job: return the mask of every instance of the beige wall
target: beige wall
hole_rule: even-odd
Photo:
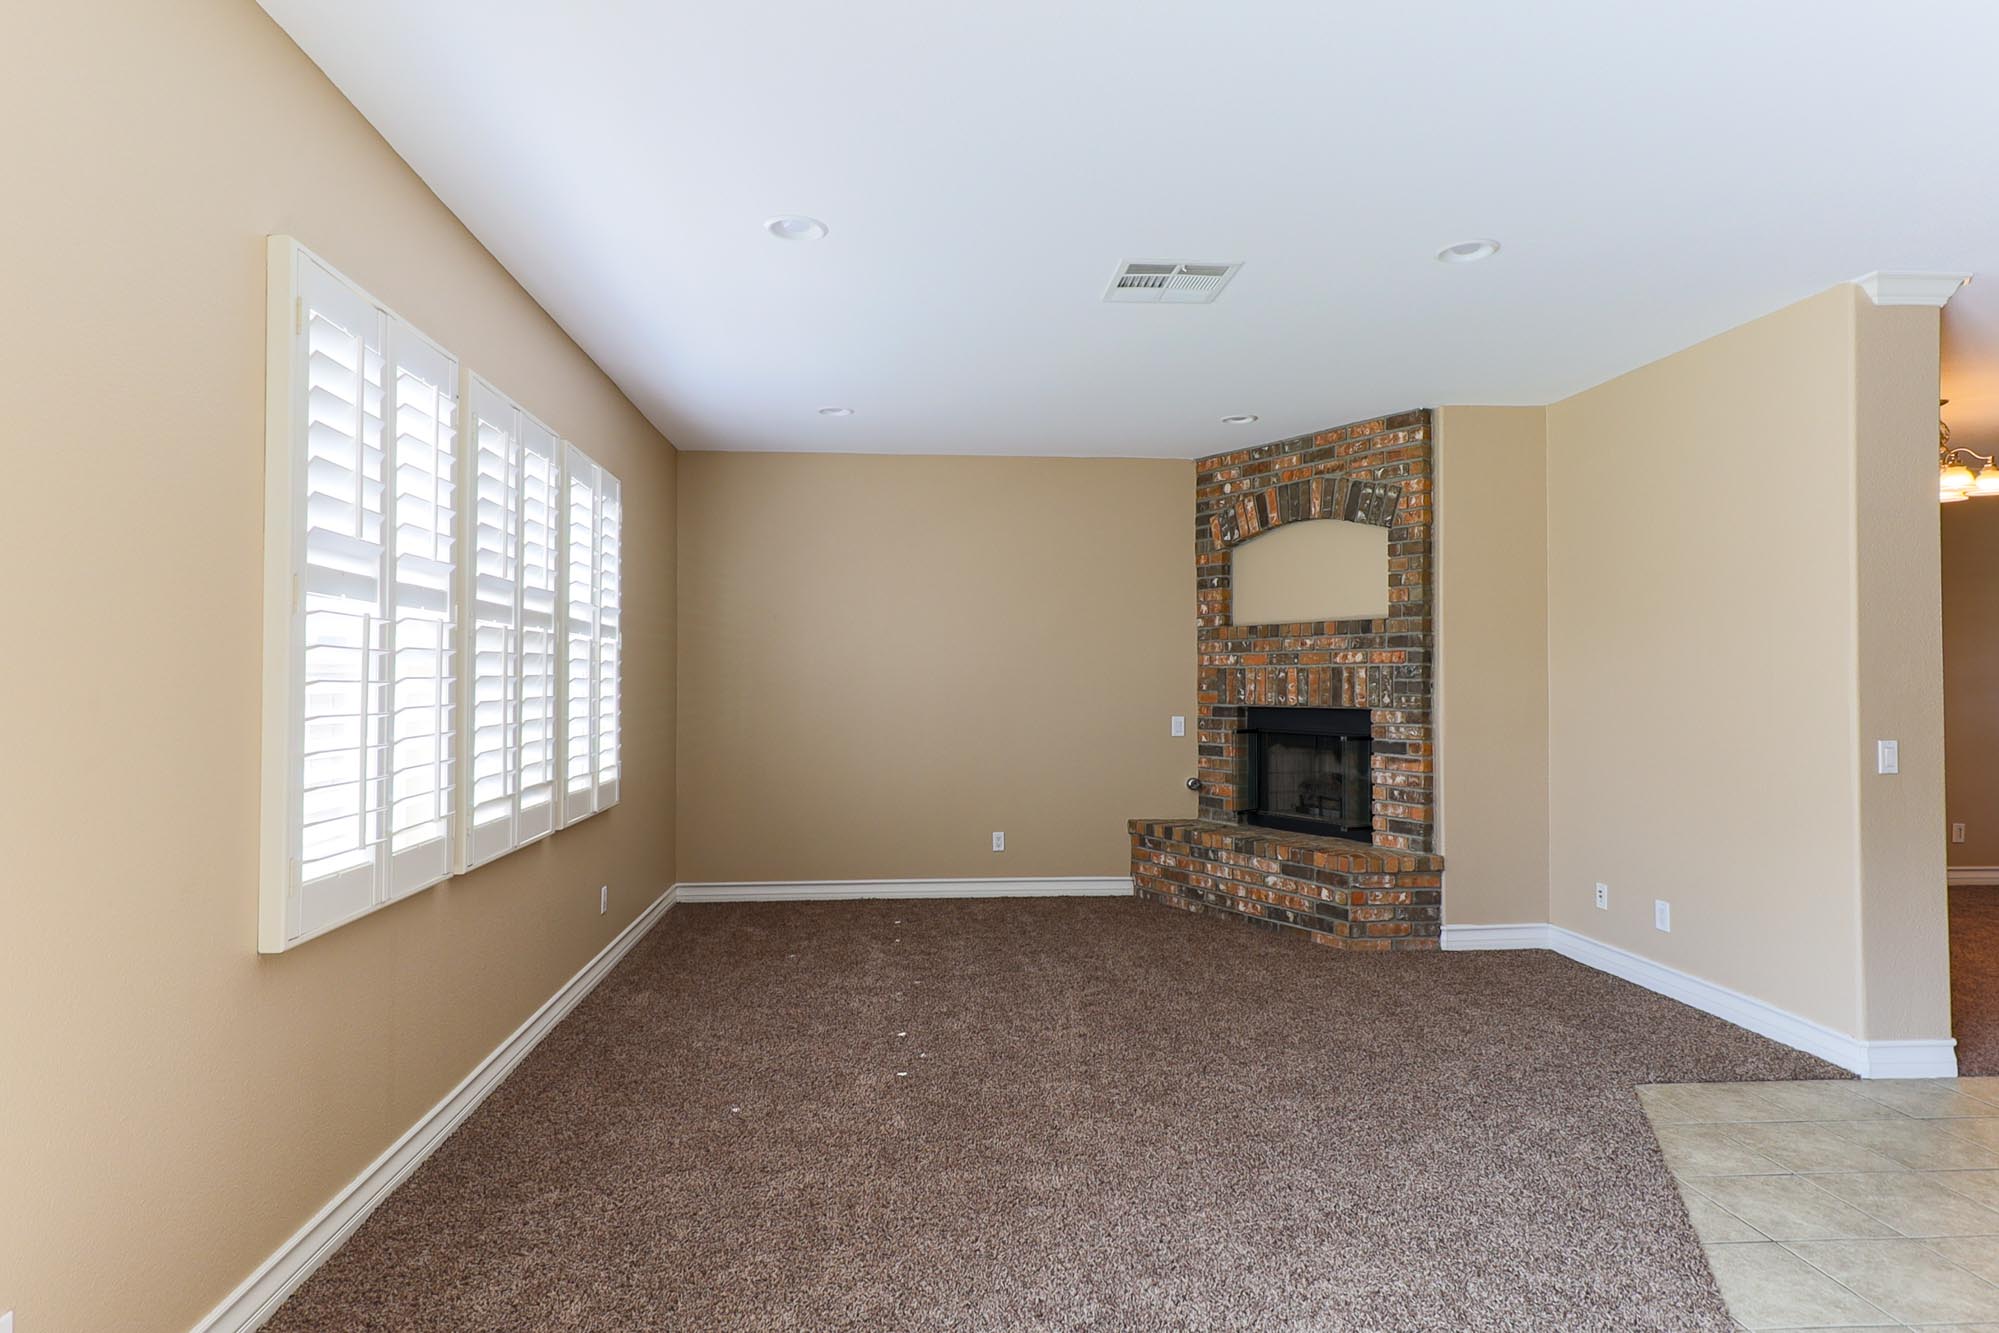
[[[1451,925],[1543,922],[1549,906],[1547,502],[1546,415],[1543,408],[1444,407],[1436,412],[1436,503],[1439,835],[1446,866],[1445,921]]]
[[[1927,307],[1877,307],[1853,287],[1844,289],[1854,321],[1854,410],[1858,639],[1858,724],[1853,738],[1860,765],[1862,1008],[1860,1034],[1877,1041],[1942,1036],[1950,1031],[1945,836],[1945,774],[1939,532],[1934,439],[1939,377],[1940,311]],[[1899,740],[1899,774],[1880,776],[1872,762],[1876,738]]]
[[[1127,818],[1191,815],[1196,675],[1192,464],[1185,461],[705,453],[683,455],[680,468],[679,877],[684,882],[1129,874]],[[1168,734],[1174,714],[1189,719],[1184,739]],[[1007,851],[990,851],[991,831],[1006,831]]]
[[[20,1330],[185,1330],[410,1125],[671,881],[674,454],[250,0],[186,0],[172,5],[85,2],[15,6],[0,57],[9,199],[0,216],[1,363],[8,392],[0,521],[12,570],[0,706],[10,761],[0,771],[6,861],[0,911],[0,1306],[17,1308]],[[295,234],[621,474],[627,515],[626,780],[622,807],[279,957],[256,954],[265,235]],[[596,913],[597,885],[611,885],[611,913]]]
[[[1850,1033],[1859,1031],[1852,474],[1852,300],[1843,287],[1748,324],[1549,408],[1549,548],[1551,815],[1551,921]],[[1654,899],[1672,902],[1673,932],[1652,928]],[[1595,881],[1610,885],[1609,911],[1592,907]]]
[[[1966,823],[1967,841],[1948,847],[1950,866],[1999,867],[1999,499],[1981,499],[1942,507],[1941,524],[1948,821]]]
[[[1943,976],[1941,919],[1928,908],[1903,930],[1884,928],[1873,908],[1942,898],[1941,875],[1925,882],[1920,862],[1935,851],[1940,742],[1928,714],[1938,697],[1923,620],[1935,598],[1934,548],[1888,557],[1886,545],[1935,526],[1911,507],[1926,435],[1901,419],[1933,393],[1936,311],[1877,311],[1843,285],[1548,408],[1551,920],[1853,1035],[1872,1037],[1939,1036],[1948,1030],[1935,979]],[[1901,739],[1903,776],[1872,775],[1872,738]],[[1897,980],[1908,994],[1898,1010],[1870,1010],[1867,994]],[[1653,930],[1653,900],[1673,903],[1672,933]],[[1883,661],[1899,635],[1913,646],[1905,668]],[[1590,905],[1597,880],[1611,885],[1610,911]],[[1934,796],[1926,831],[1910,824]],[[1927,319],[1928,375],[1917,349]],[[1863,837],[1878,861],[1864,868]]]

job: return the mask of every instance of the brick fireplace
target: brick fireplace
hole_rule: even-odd
[[[1434,786],[1430,415],[1420,410],[1202,459],[1197,462],[1194,539],[1199,661],[1199,802],[1195,820],[1134,820],[1130,826],[1134,886],[1142,897],[1192,911],[1217,912],[1273,928],[1302,930],[1323,944],[1370,950],[1436,948],[1440,931],[1442,859],[1433,852]],[[1237,625],[1231,614],[1232,549],[1283,524],[1329,518],[1386,527],[1389,563],[1388,616],[1376,619]],[[1253,744],[1244,728],[1251,711],[1366,709],[1371,734],[1369,838],[1365,841],[1249,824]]]

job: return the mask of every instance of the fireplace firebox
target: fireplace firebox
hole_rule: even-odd
[[[1283,707],[1250,707],[1240,729],[1247,757],[1245,821],[1266,827],[1369,842],[1372,834],[1371,720],[1367,709]]]

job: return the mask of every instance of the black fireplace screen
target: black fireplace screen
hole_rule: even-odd
[[[1366,709],[1251,708],[1244,722],[1249,784],[1247,821],[1268,827],[1369,841],[1372,833],[1371,725]]]

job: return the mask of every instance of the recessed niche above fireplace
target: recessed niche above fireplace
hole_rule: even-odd
[[[1332,518],[1286,523],[1241,543],[1231,550],[1232,618],[1239,625],[1381,619],[1391,613],[1389,535],[1387,527]]]
[[[1239,730],[1246,758],[1244,822],[1276,829],[1368,841],[1372,833],[1371,724],[1369,710],[1353,708],[1249,708]]]

